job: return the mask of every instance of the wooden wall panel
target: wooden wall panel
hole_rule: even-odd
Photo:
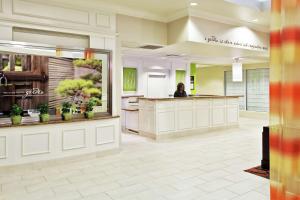
[[[49,60],[49,107],[51,108],[55,108],[55,107],[60,105],[62,102],[66,100],[66,98],[60,97],[60,96],[56,94],[55,90],[57,87],[60,81],[67,79],[73,79],[74,77],[74,69],[73,64],[71,59],[59,58],[54,58],[50,57]]]

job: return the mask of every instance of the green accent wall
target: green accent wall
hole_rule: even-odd
[[[186,78],[186,71],[184,70],[176,70],[176,85],[179,83],[184,83],[185,84],[186,80],[185,82]]]
[[[190,76],[193,76],[194,78],[194,88],[195,89],[191,90],[191,94],[193,95],[197,94],[196,88],[197,82],[197,70],[195,62],[194,64],[193,62],[190,66]]]
[[[127,68],[123,68],[123,91],[137,91],[137,69],[135,68],[129,67],[125,67]]]

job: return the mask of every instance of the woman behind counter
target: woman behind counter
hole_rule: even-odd
[[[175,93],[174,92],[174,97],[187,97],[187,95],[185,91],[185,87],[183,83],[179,83],[177,86],[177,89]]]

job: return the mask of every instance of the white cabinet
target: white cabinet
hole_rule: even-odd
[[[238,97],[193,97],[195,98],[171,99],[173,98],[157,99],[141,99],[139,109],[139,132],[143,135],[151,136],[153,138],[160,139],[165,137],[189,134],[189,132],[197,133],[200,132],[207,131],[213,128],[224,128],[238,125],[239,121],[239,104]]]

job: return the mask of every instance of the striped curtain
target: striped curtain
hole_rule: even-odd
[[[271,75],[270,94],[271,98],[270,115],[270,128],[271,184],[271,200],[300,200],[300,0],[272,0],[271,44]]]

